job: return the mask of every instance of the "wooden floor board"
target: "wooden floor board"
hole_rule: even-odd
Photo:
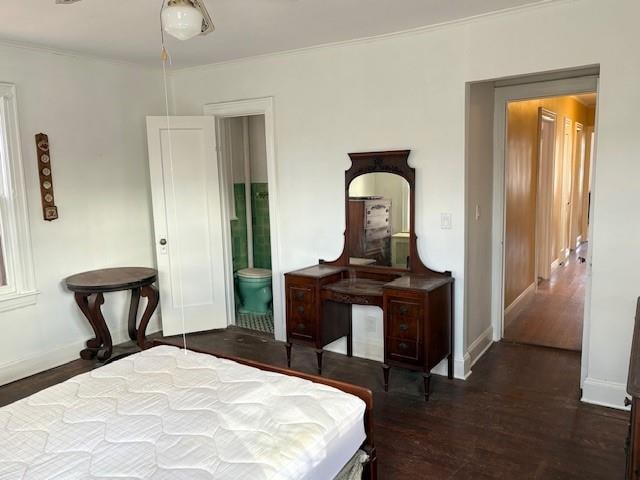
[[[580,257],[586,258],[587,244],[582,244],[576,251],[572,252],[565,264],[554,269],[549,280],[541,282],[533,298],[518,316],[505,326],[504,339],[513,342],[579,351],[582,347],[582,330],[587,272],[587,265],[579,261]]]
[[[375,438],[378,449],[380,480],[407,479],[563,479],[621,479],[624,471],[624,445],[629,413],[581,403],[579,397],[580,353],[502,342],[493,345],[476,365],[467,381],[453,380],[434,375],[430,402],[423,402],[421,375],[406,370],[392,369],[389,394],[383,391],[380,363],[358,358],[350,358],[330,352],[325,352],[325,376],[369,387],[374,393]],[[237,329],[188,336],[189,345],[210,351],[231,354],[281,366],[286,364],[284,345],[269,338]],[[0,388],[0,405],[6,404],[95,367],[92,362],[79,360]],[[313,349],[294,346],[292,368],[310,373],[315,373],[315,353]]]

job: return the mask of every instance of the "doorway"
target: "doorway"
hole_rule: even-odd
[[[271,98],[264,98],[205,105],[204,113],[215,117],[218,152],[218,168],[221,172],[222,222],[225,274],[227,289],[227,314],[229,324],[259,332],[280,339],[284,339],[283,289],[279,256],[277,224],[277,196],[273,118],[273,102]]]
[[[234,316],[235,326],[274,335],[271,247],[269,203],[269,192],[265,137],[265,115],[250,115],[222,118],[218,121],[220,154],[225,165],[224,171],[228,173],[223,180],[230,194],[229,204],[231,240],[231,259],[233,267]]]
[[[506,102],[504,193],[505,220],[504,231],[503,337],[506,341],[579,351],[582,347],[585,290],[588,274],[589,205],[592,150],[587,148],[586,128],[595,129],[596,91],[588,91],[574,94],[510,100]]]

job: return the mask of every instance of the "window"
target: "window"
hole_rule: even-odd
[[[20,140],[18,128],[15,86],[0,83],[0,312],[36,303],[35,281],[26,200],[25,186],[20,147]]]

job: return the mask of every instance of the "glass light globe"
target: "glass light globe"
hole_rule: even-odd
[[[202,29],[203,15],[198,9],[190,5],[184,3],[171,5],[164,8],[161,15],[164,30],[169,34],[181,40],[187,40],[200,34]]]

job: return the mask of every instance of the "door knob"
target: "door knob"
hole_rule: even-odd
[[[165,238],[161,238],[163,239],[160,239],[159,244],[163,246],[167,244],[167,240]]]

